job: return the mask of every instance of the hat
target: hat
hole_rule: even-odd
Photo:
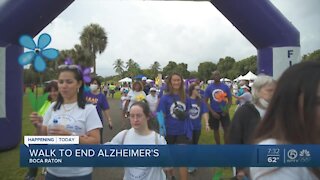
[[[142,77],[143,82],[144,81],[147,80],[147,77]]]
[[[151,89],[150,87],[150,92],[153,91],[157,91],[157,89],[153,87]]]
[[[247,85],[244,85],[239,88],[246,89],[250,90],[250,89]]]

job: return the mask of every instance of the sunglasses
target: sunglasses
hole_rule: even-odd
[[[73,65],[61,64],[63,65],[59,65],[58,68],[59,69],[75,69],[80,70],[78,65]]]

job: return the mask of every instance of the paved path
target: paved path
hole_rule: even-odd
[[[111,117],[113,121],[113,129],[111,130],[106,126],[105,125],[104,132],[104,142],[110,141],[117,133],[121,131],[121,113],[122,111],[120,109],[119,100],[108,98],[108,102],[111,108]],[[94,168],[93,179],[96,180],[121,180],[123,177],[123,168]],[[213,171],[212,168],[200,168],[194,173],[189,175],[189,180],[211,180],[213,175]],[[176,167],[175,170],[176,177],[178,177],[178,172]],[[127,129],[128,128],[130,127],[129,120],[126,125]]]

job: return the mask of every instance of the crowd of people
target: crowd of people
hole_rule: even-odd
[[[58,92],[56,98],[50,94],[50,104],[41,112],[33,112],[30,116],[30,120],[35,127],[37,135],[79,135],[81,144],[174,144],[179,145],[198,144],[202,129],[208,131],[213,130],[215,144],[319,144],[320,130],[320,63],[311,61],[297,64],[287,69],[277,81],[266,75],[259,75],[255,81],[251,84],[246,81],[239,82],[239,89],[235,92],[227,85],[220,81],[221,76],[219,71],[212,72],[213,83],[208,84],[204,89],[200,81],[191,82],[186,89],[183,77],[177,73],[173,73],[168,76],[162,87],[156,87],[145,83],[143,79],[132,83],[131,87],[126,84],[120,89],[121,99],[122,119],[111,119],[112,108],[119,108],[109,106],[106,96],[113,98],[117,87],[102,87],[100,81],[95,78],[91,80],[89,92],[84,92],[84,85],[81,72],[75,65],[60,65],[56,89],[49,88],[49,92],[54,90]],[[308,168],[304,167],[286,168],[236,167],[235,178],[241,179],[320,179],[320,168]],[[151,167],[147,168],[141,167],[125,168],[124,179],[167,179],[172,180],[177,179],[172,168]],[[48,167],[46,175],[48,180],[66,177],[70,179],[92,179],[92,167]],[[121,131],[109,142],[103,142],[103,124],[108,123],[109,128],[112,129],[114,121],[121,121],[123,129],[129,118],[131,129]],[[189,174],[196,171],[196,167],[180,167],[178,171],[180,180],[188,179]],[[230,108],[234,99],[237,107],[233,117],[230,117]],[[150,123],[154,119],[158,119],[156,128]],[[32,177],[35,173],[30,170],[27,176]],[[224,131],[219,131],[221,126]]]

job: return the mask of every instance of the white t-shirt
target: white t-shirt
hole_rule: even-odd
[[[110,144],[120,144],[141,145],[151,145],[156,144],[163,145],[167,144],[165,139],[157,133],[153,131],[148,135],[144,136],[137,134],[133,128],[132,128],[128,130],[124,130],[119,133],[111,140]],[[128,168],[124,168],[125,171],[123,180],[151,180],[149,179],[156,180],[165,180],[166,176],[162,168],[160,167],[132,167]]]
[[[123,96],[125,95],[121,96],[121,109],[124,110],[125,110],[125,105],[128,99],[129,100],[130,100],[129,96]]]
[[[158,102],[158,98],[157,96],[153,96],[150,94],[148,95],[147,95],[146,99],[150,108],[151,112],[156,112],[156,110]]]
[[[131,106],[134,102],[136,102],[146,98],[146,95],[144,91],[139,91],[139,92],[131,90],[130,90],[128,94],[129,99],[130,97],[130,102],[128,108],[129,111]]]
[[[58,125],[62,125],[68,130],[75,133],[80,136],[85,134],[93,129],[102,128],[102,124],[98,114],[95,106],[91,104],[87,104],[84,109],[78,107],[77,103],[67,104],[63,107],[62,105],[59,110],[53,112],[53,107],[56,103],[55,102],[51,104],[43,118],[43,125],[49,127],[53,125],[53,120],[58,121]],[[92,167],[47,167],[48,172],[58,177],[63,177],[82,176],[87,175],[91,173],[93,169]]]
[[[317,180],[318,178],[310,171],[305,167],[251,167],[250,169],[250,173],[253,180],[303,180]],[[274,139],[266,139],[259,143],[259,145],[273,145],[278,144],[276,140]]]

